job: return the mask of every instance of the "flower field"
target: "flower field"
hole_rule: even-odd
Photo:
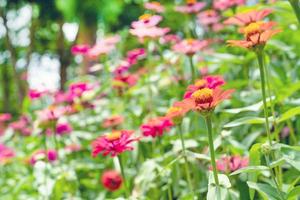
[[[300,200],[300,0],[206,0],[147,1],[93,0],[89,1],[67,0],[26,1],[22,0],[2,0],[0,4],[0,76],[0,200],[78,200],[82,199],[101,200],[115,199],[166,200]]]

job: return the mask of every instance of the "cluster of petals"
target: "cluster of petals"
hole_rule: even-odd
[[[4,164],[8,162],[11,159],[15,157],[15,151],[12,149],[8,147],[3,144],[0,143],[0,164]]]
[[[184,13],[190,14],[197,13],[201,10],[206,6],[206,3],[204,2],[197,2],[197,0],[186,0],[186,4],[185,5],[177,6],[176,5],[175,10],[179,12]]]
[[[180,42],[181,39],[178,35],[174,34],[167,34],[163,36],[160,38],[160,43],[163,44],[170,44],[168,43],[172,44]]]
[[[220,10],[221,11],[234,7],[242,5],[243,5],[247,2],[244,0],[214,0],[213,5],[214,9]]]
[[[99,154],[101,154],[104,156],[111,155],[111,157],[114,157],[126,151],[129,151],[134,149],[131,145],[132,142],[139,140],[139,138],[134,138],[133,135],[133,131],[126,130],[122,130],[118,131],[114,131],[108,134],[103,135],[99,137],[92,142],[92,156],[95,157]]]
[[[144,4],[144,8],[158,13],[163,13],[165,10],[164,6],[160,4],[160,3],[156,1],[151,1],[153,2],[147,2]]]
[[[164,132],[169,130],[173,125],[172,121],[169,118],[165,117],[156,117],[158,118],[153,118],[151,119],[146,123],[142,125],[141,125],[140,129],[143,135],[147,137],[149,136],[153,137],[153,138],[158,136],[162,136]]]
[[[174,103],[174,105],[168,109],[168,110],[165,116],[166,118],[171,120],[173,124],[177,124],[181,123],[182,119],[189,110],[189,109],[183,107],[175,106],[179,103]]]
[[[58,158],[58,154],[56,150],[52,149],[45,150],[41,149],[43,150],[38,150],[31,155],[30,160],[29,160],[31,165],[34,165],[37,161],[41,160],[45,160],[46,162],[50,161],[48,162],[53,162],[57,160]]]
[[[10,120],[11,120],[12,117],[10,113],[0,113],[0,123],[6,122]]]
[[[149,14],[145,14],[141,16],[140,17],[138,21],[136,21],[132,22],[131,27],[132,25],[132,29],[129,30],[131,34],[136,36],[142,41],[146,38],[155,38],[160,37],[164,35],[171,30],[168,28],[161,28],[157,26],[158,24],[162,19],[162,17],[158,15],[153,15],[153,16]]]
[[[29,98],[32,100],[38,99],[42,97],[43,95],[47,93],[47,91],[41,91],[33,89],[30,89],[28,93]]]
[[[217,170],[226,173],[230,173],[242,168],[247,167],[249,162],[249,158],[247,157],[243,157],[236,155],[238,156],[229,156],[223,157],[220,159],[216,161]]]
[[[113,88],[120,89],[122,89],[134,86],[136,83],[138,79],[137,75],[133,74],[121,74],[116,76],[115,76],[112,82]]]
[[[174,45],[173,45],[172,49],[176,52],[187,55],[191,56],[208,46],[209,42],[205,40],[187,39],[186,39],[179,42]]]
[[[56,134],[61,135],[67,134],[71,133],[73,129],[72,128],[72,127],[69,123],[65,122],[63,123],[57,123],[56,128]]]
[[[106,118],[103,122],[102,127],[107,128],[111,127],[115,127],[123,123],[124,121],[124,117],[123,117],[119,115],[113,115],[113,116]]]
[[[222,30],[224,26],[220,22],[221,17],[220,17],[219,13],[215,10],[206,10],[204,11],[199,13],[197,16],[198,23],[205,27],[206,28],[210,29],[215,32]]]
[[[30,122],[31,122],[29,118],[30,117],[28,117],[24,115],[22,115],[18,120],[10,123],[9,126],[9,127],[25,136],[31,135],[32,129],[30,126]]]
[[[112,192],[118,190],[121,186],[123,182],[123,179],[119,172],[118,172],[114,170],[108,170],[104,172],[101,177],[101,182],[105,189],[106,188],[108,190]]]

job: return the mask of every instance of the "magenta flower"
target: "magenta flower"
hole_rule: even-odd
[[[0,143],[0,164],[4,164],[8,162],[11,159],[15,157],[15,151],[12,149],[8,147],[3,144]]]
[[[152,2],[146,2],[144,5],[145,9],[151,10],[158,13],[163,13],[165,10],[164,6],[163,6],[158,2],[154,1]]]
[[[205,40],[199,41],[201,40],[191,39],[186,39],[184,40],[183,40],[174,45],[173,45],[172,49],[176,52],[188,55],[189,56],[195,55],[194,54],[208,46],[209,42]]]
[[[56,126],[56,132],[58,135],[62,135],[71,133],[73,129],[72,130],[72,126],[68,123],[58,123]]]
[[[71,51],[73,55],[83,55],[85,54],[89,51],[90,47],[90,46],[86,44],[80,44],[72,46]]]
[[[112,158],[113,157],[116,156],[126,151],[134,150],[133,149],[133,148],[130,144],[135,141],[140,140],[137,138],[133,138],[132,135],[133,131],[126,130],[123,130],[119,131],[114,131],[111,133],[103,135],[99,137],[95,140],[92,143],[92,156],[95,157],[100,153],[104,156],[106,156],[110,154]]]
[[[249,162],[249,158],[248,157],[232,156],[226,156],[228,157],[224,157],[216,161],[216,163],[218,171],[220,171],[226,173],[230,173],[242,168],[247,167]]]
[[[145,49],[143,48],[138,48],[127,52],[127,61],[131,64],[135,64],[137,59],[143,58],[146,54]]]
[[[40,99],[38,98],[43,97],[41,96],[47,92],[45,91],[40,91],[32,89],[30,89],[28,95],[31,100]]]
[[[51,162],[53,162],[57,160],[58,159],[58,155],[57,151],[53,149],[48,149],[50,150],[45,151],[47,150],[39,150],[33,153],[31,156],[29,161],[31,165],[33,165],[39,160],[45,160]]]
[[[141,129],[143,135],[145,136],[149,136],[153,137],[153,138],[158,136],[162,136],[164,132],[169,130],[173,125],[173,124],[169,118],[163,117],[157,117],[159,118],[155,118],[151,119],[146,123],[142,125],[141,125],[140,129]]]
[[[197,0],[186,0],[186,5],[178,6],[175,7],[175,10],[182,13],[190,14],[197,13],[201,10],[206,6],[206,3],[202,2],[197,2]]]

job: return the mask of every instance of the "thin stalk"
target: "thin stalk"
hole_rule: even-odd
[[[289,143],[296,145],[297,143],[297,139],[295,135],[295,134],[291,120],[288,120],[287,123],[288,129],[289,127],[290,138],[291,142]]]
[[[189,169],[188,162],[186,154],[186,150],[183,136],[181,125],[178,125],[178,128],[181,142],[183,155],[184,161],[184,166],[187,179],[190,191],[191,192],[194,194],[193,185],[191,180],[190,173]]]
[[[205,118],[207,128],[208,136],[209,147],[210,151],[211,161],[215,183],[217,185],[217,189],[219,186],[218,173],[217,171],[215,157],[214,145],[213,141],[212,130],[212,125],[211,116],[209,113]]]
[[[169,200],[173,200],[171,186],[171,184],[169,184],[168,189],[168,198]]]
[[[125,191],[125,197],[129,197],[130,195],[129,189],[127,183],[125,175],[123,166],[121,157],[119,156],[121,155],[117,156],[117,158],[121,171],[121,172],[123,179]]]
[[[289,0],[290,3],[294,11],[300,25],[300,4],[298,0]]]
[[[47,177],[48,172],[47,168],[48,160],[48,156],[47,151],[48,153],[47,142],[47,137],[45,132],[44,135],[44,139],[43,137],[44,141],[44,146],[46,154],[45,159],[46,164],[45,165],[45,170],[44,181],[46,194],[45,196],[45,200],[46,200],[50,199],[48,197]]]
[[[261,86],[263,101],[264,110],[265,124],[267,135],[270,146],[272,145],[272,142],[270,130],[269,126],[268,111],[266,100],[266,88],[265,73],[263,61],[263,57],[264,57],[263,51],[260,51],[256,53],[259,65],[261,81]]]
[[[195,79],[195,71],[194,67],[193,60],[192,56],[188,56],[189,60],[189,62],[191,73],[192,83],[194,83]]]
[[[270,166],[270,161],[268,156],[266,154],[265,157],[266,163],[269,168],[270,173],[273,181],[276,187],[278,194],[279,192],[280,199],[285,200],[285,198],[284,198],[280,189],[277,180],[276,182],[276,178],[271,167]]]

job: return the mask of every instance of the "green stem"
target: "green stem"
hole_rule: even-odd
[[[270,173],[273,181],[276,187],[278,194],[279,192],[280,199],[285,200],[285,198],[283,196],[278,184],[276,180],[276,178],[271,167],[270,166],[270,161],[268,155],[265,155],[265,157],[266,163],[269,168]]]
[[[192,56],[188,56],[189,60],[190,67],[191,73],[192,83],[194,83],[195,79],[195,71],[193,61],[193,57]]]
[[[130,195],[129,189],[127,183],[125,175],[123,166],[121,157],[119,156],[121,155],[117,156],[117,158],[121,171],[121,172],[123,179],[125,191],[125,197],[129,197]]]
[[[47,142],[47,137],[45,132],[43,137],[44,141],[44,148],[46,153],[45,158],[45,170],[44,181],[46,193],[45,198],[45,200],[46,200],[50,199],[48,198],[48,194],[47,187],[48,189],[47,184],[47,176],[48,172],[47,168],[48,160],[48,155],[47,151],[48,153]]]
[[[217,185],[217,189],[219,186],[218,173],[217,171],[215,157],[214,145],[213,141],[212,130],[212,125],[211,116],[209,113],[205,118],[207,128],[208,136],[209,147],[210,151],[211,161],[215,183]]]
[[[263,51],[264,50],[261,50],[256,53],[259,65],[261,81],[261,86],[263,101],[264,110],[265,124],[268,140],[270,145],[272,145],[272,142],[270,130],[269,126],[268,111],[266,100],[266,94],[265,73],[263,61],[264,56]]]
[[[169,200],[173,200],[171,186],[171,184],[169,184],[168,189],[168,198]]]
[[[298,0],[289,0],[290,3],[294,11],[299,23],[300,23],[300,4]]]
[[[190,191],[191,192],[194,194],[193,185],[191,180],[190,173],[189,169],[188,162],[186,154],[186,150],[183,136],[181,125],[178,125],[178,128],[181,142],[183,154],[184,162],[185,171],[187,178],[188,183]]]

